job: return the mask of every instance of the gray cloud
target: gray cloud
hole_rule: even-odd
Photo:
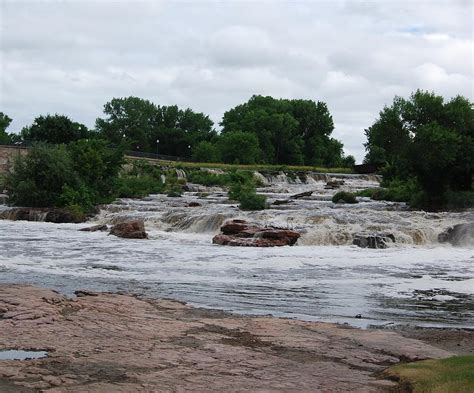
[[[0,0],[0,109],[14,119],[11,130],[19,130],[40,114],[60,112],[92,127],[104,104],[113,97],[136,95],[164,105],[175,104],[208,113],[217,124],[224,111],[247,100],[253,94],[266,94],[280,97],[313,99],[327,102],[335,121],[335,136],[343,141],[347,152],[355,155],[360,162],[363,156],[364,129],[372,123],[383,106],[390,103],[395,95],[406,96],[418,88],[433,90],[447,97],[460,94],[473,98],[473,56],[472,3],[468,1],[310,1],[302,2],[280,1],[203,1],[183,2],[161,1],[32,1]]]

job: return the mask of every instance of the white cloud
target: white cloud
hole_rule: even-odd
[[[11,130],[19,130],[40,114],[60,112],[91,126],[101,113],[103,104],[115,96],[137,95],[163,105],[176,104],[208,113],[217,124],[224,111],[247,100],[252,94],[267,94],[277,97],[302,98],[326,101],[337,125],[334,135],[343,141],[347,151],[361,160],[363,156],[364,130],[372,123],[383,106],[390,103],[395,95],[406,96],[418,88],[429,89],[448,97],[461,93],[473,100],[473,38],[472,3],[468,1],[416,1],[382,2],[349,0],[304,2],[280,1],[198,1],[188,2],[156,1],[32,1],[0,0],[0,109],[14,119]]]

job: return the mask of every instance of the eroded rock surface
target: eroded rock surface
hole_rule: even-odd
[[[300,236],[300,233],[290,230],[277,228],[269,226],[265,227],[249,223],[243,220],[236,219],[226,222],[221,228],[221,234],[216,235],[213,239],[214,244],[234,246],[253,247],[268,247],[294,245]]]
[[[353,239],[353,244],[358,246],[362,248],[383,249],[387,248],[389,243],[395,243],[395,236],[392,234],[382,233],[377,234],[356,234]]]
[[[451,353],[389,331],[360,330],[331,324],[307,322],[267,317],[243,317],[210,310],[196,309],[176,301],[139,299],[128,295],[80,292],[81,296],[71,300],[47,289],[17,285],[2,285],[0,289],[0,349],[37,349],[49,351],[49,358],[24,361],[0,361],[0,388],[17,386],[19,392],[37,388],[49,393],[70,392],[143,392],[182,391],[205,392],[211,391],[232,392],[264,391],[273,392],[378,392],[395,383],[378,378],[380,371],[402,358],[408,360],[450,356]]]
[[[149,238],[145,230],[144,221],[140,220],[134,219],[123,222],[118,223],[113,226],[110,231],[110,234],[119,237],[133,239],[144,239]]]
[[[438,235],[438,242],[443,243],[448,242],[455,246],[465,246],[474,244],[474,223],[466,223],[462,224],[458,224],[451,227],[446,230]]]
[[[25,207],[27,208],[20,207],[22,208],[14,208],[5,210],[0,213],[0,219],[18,220],[27,221],[40,221],[56,223],[79,223],[84,221],[84,218],[73,214],[69,211],[65,209],[53,208],[33,208]]]

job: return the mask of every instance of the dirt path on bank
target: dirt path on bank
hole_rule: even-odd
[[[0,349],[29,349],[48,350],[49,358],[19,361],[0,361],[0,392],[31,392],[40,390],[50,392],[181,392],[185,391],[202,392],[214,391],[237,392],[243,391],[276,392],[384,392],[395,384],[380,377],[381,370],[401,360],[415,360],[433,357],[447,357],[453,353],[392,331],[382,330],[360,330],[332,324],[307,322],[267,317],[248,317],[232,315],[217,311],[194,308],[176,301],[139,299],[130,295],[79,293],[77,298],[72,300],[50,290],[30,286],[0,285]]]

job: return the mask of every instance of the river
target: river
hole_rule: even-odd
[[[474,244],[457,247],[437,243],[437,235],[454,224],[474,221],[474,211],[434,213],[409,210],[404,204],[372,201],[363,197],[356,205],[334,204],[329,200],[336,191],[325,189],[325,176],[309,176],[303,181],[282,174],[261,176],[265,186],[258,191],[267,195],[269,201],[285,199],[296,193],[312,190],[312,196],[259,212],[241,212],[235,204],[228,202],[224,190],[211,187],[191,186],[182,198],[169,198],[163,195],[152,195],[141,200],[123,199],[104,207],[98,216],[86,224],[61,224],[0,220],[0,283],[28,283],[49,287],[68,294],[80,289],[130,292],[151,297],[167,297],[182,300],[198,306],[216,308],[247,314],[270,314],[284,317],[345,323],[360,327],[402,324],[443,327],[474,327]],[[303,234],[296,246],[275,248],[244,248],[213,245],[212,238],[224,221],[230,218],[237,218],[299,230]],[[126,217],[144,217],[149,240],[120,239],[103,232],[78,232],[79,228],[98,223],[112,224]],[[351,244],[354,233],[392,233],[396,241],[385,249],[363,249]],[[376,176],[338,176],[346,182],[342,189],[351,191],[379,185]],[[190,201],[198,202],[201,206],[188,207]]]

